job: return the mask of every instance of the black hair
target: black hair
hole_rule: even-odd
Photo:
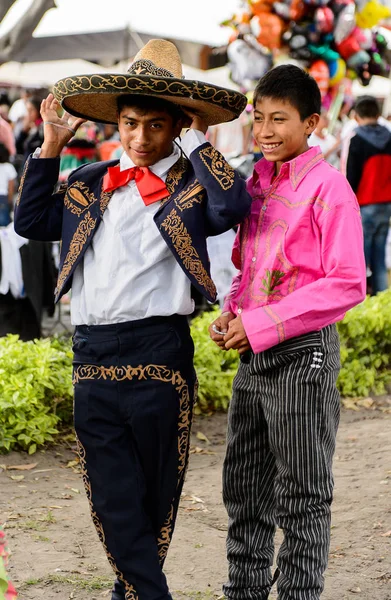
[[[10,156],[10,154],[6,146],[2,143],[0,143],[0,164],[6,163],[9,162]]]
[[[288,102],[298,110],[302,122],[308,117],[315,113],[320,114],[321,108],[321,94],[316,80],[308,73],[295,65],[287,64],[274,67],[263,76],[258,83],[254,91],[253,103],[254,109],[256,106],[256,102],[262,98],[270,98]]]
[[[37,96],[32,96],[27,99],[27,103],[30,103],[37,111],[40,115],[41,102],[42,102],[40,98]]]
[[[370,118],[377,119],[380,115],[380,108],[378,102],[376,98],[372,96],[367,95],[365,96],[360,96],[356,101],[354,106],[354,110],[359,117],[364,118]]]
[[[132,94],[127,95],[120,95],[117,99],[117,109],[119,114],[124,107],[131,107],[139,109],[145,113],[149,111],[163,111],[168,113],[172,118],[174,126],[180,119],[185,119],[186,116],[178,105],[163,99],[153,96],[147,96]]]

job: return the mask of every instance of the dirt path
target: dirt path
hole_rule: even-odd
[[[6,521],[8,541],[12,551],[10,574],[20,593],[20,600],[92,600],[109,599],[113,576],[92,524],[80,476],[70,442],[38,453],[32,457],[16,453],[0,457],[1,521]],[[391,600],[391,399],[384,399],[369,409],[343,410],[334,467],[336,481],[330,561],[323,600]],[[212,418],[198,418],[193,427],[191,459],[175,532],[166,564],[166,573],[175,600],[204,600],[221,596],[221,583],[226,579],[225,545],[226,515],[221,500],[221,471],[224,452],[226,415],[216,415]],[[29,470],[15,470],[8,467],[38,463]],[[200,431],[209,442],[201,440]]]

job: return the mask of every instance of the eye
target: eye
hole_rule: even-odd
[[[254,118],[254,122],[262,122],[263,120],[264,119],[258,116],[255,116]]]
[[[162,127],[163,126],[159,123],[152,123],[151,126],[152,129],[161,129]]]
[[[283,118],[279,117],[275,117],[274,121],[277,122],[283,122],[286,120]]]

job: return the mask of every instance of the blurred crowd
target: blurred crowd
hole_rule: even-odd
[[[58,244],[29,241],[17,235],[13,228],[13,209],[25,162],[30,154],[43,143],[43,124],[40,112],[41,100],[47,95],[48,90],[21,89],[17,97],[11,100],[4,90],[0,97],[0,336],[15,332],[24,340],[33,339],[42,335],[42,321],[44,313],[52,317],[55,311],[53,296],[57,271]],[[82,125],[63,151],[61,158],[59,183],[66,180],[74,169],[86,163],[119,158],[122,152],[118,131],[115,125],[87,122]],[[327,161],[346,175],[350,143],[360,125],[353,98],[346,96],[337,115],[331,115],[325,110],[321,115],[318,126],[309,139],[309,145],[320,147]],[[252,172],[253,166],[262,156],[252,137],[252,115],[251,94],[247,94],[250,102],[238,120],[210,127],[207,134],[210,141],[240,173],[246,179]],[[373,294],[389,285],[391,264],[391,237],[388,214],[382,205],[382,221],[380,225],[376,207],[363,222],[366,245],[368,292]],[[231,251],[236,232],[233,230],[215,238],[209,238],[208,243],[212,274],[218,291],[218,301],[221,307],[235,272],[231,259]],[[376,117],[376,124],[391,133],[391,114],[388,118]],[[196,314],[211,307],[200,296],[196,301]],[[391,191],[387,205],[391,206]],[[378,272],[382,274],[379,281]]]

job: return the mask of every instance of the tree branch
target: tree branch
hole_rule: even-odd
[[[0,37],[0,64],[10,61],[15,53],[24,47],[31,38],[34,31],[45,13],[50,9],[56,7],[55,0],[34,0],[31,6],[22,17],[9,32]],[[14,4],[8,1],[8,4]]]

